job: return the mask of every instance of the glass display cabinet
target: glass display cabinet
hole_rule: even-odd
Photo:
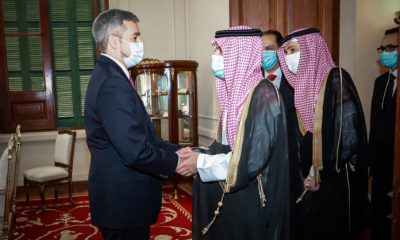
[[[136,66],[130,70],[132,78],[134,81],[137,92],[141,98],[154,126],[156,136],[164,140],[183,146],[198,146],[197,98],[197,82],[196,73],[198,64],[196,61],[182,60],[169,60],[162,62],[156,59],[145,58]]]

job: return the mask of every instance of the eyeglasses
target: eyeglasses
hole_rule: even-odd
[[[396,50],[398,47],[398,45],[394,45],[391,44],[384,46],[381,45],[381,46],[377,48],[378,53],[382,53],[383,51],[387,52],[391,52]]]

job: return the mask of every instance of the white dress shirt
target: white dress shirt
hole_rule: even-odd
[[[272,82],[279,90],[279,88],[281,83],[282,75],[282,71],[280,67],[279,68],[274,71],[274,72],[270,74],[266,71],[265,72],[265,77],[267,77],[272,74],[277,76],[276,77]]]

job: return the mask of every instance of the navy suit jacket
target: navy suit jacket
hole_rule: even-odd
[[[153,125],[140,98],[131,85],[125,73],[114,61],[102,54],[98,59],[89,82],[86,96],[85,109],[85,124],[87,139],[87,144],[91,153],[91,161],[89,173],[89,195],[91,219],[94,225],[115,229],[122,229],[132,227],[148,226],[156,221],[161,205],[161,179],[173,177],[177,164],[178,158],[175,153],[178,149],[177,145],[170,144],[155,138]]]

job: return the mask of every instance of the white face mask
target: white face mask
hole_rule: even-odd
[[[128,57],[124,57],[124,61],[128,69],[138,64],[143,58],[144,53],[144,49],[143,42],[129,42],[130,51],[130,55]]]
[[[289,55],[286,55],[285,58],[286,64],[287,66],[289,71],[290,71],[295,74],[297,74],[299,64],[300,56],[300,51],[297,52]]]
[[[212,55],[211,67],[212,69],[213,74],[218,78],[223,79],[225,79],[224,72],[224,60],[222,55]]]

